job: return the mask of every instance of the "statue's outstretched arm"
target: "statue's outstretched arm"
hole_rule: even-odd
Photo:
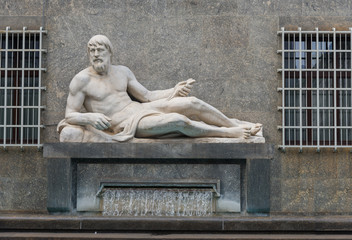
[[[139,83],[132,72],[132,71],[127,68],[126,69],[126,73],[128,77],[128,89],[127,89],[130,94],[137,99],[142,102],[150,102],[155,101],[161,99],[170,99],[177,96],[182,97],[188,96],[191,90],[192,86],[192,84],[196,81],[192,79],[178,83],[174,88],[172,88],[164,90],[158,90],[150,91],[143,86],[143,85]]]

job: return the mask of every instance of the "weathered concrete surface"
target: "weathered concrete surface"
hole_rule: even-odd
[[[0,156],[0,211],[16,210],[17,211],[46,211],[45,207],[46,203],[47,187],[47,178],[46,161],[42,157],[42,152],[40,152],[36,149],[26,149],[22,152],[18,149],[10,149],[6,152],[1,149]]]
[[[2,30],[7,26],[10,26],[10,29],[13,30],[23,29],[24,25],[25,26],[29,29],[38,29],[38,26],[42,26],[43,22],[44,24],[44,18],[40,16],[21,16],[20,18],[17,16],[1,16],[0,14],[0,19]]]
[[[351,188],[351,154],[346,150],[339,150],[338,153],[334,153],[330,150],[324,149],[321,153],[317,153],[313,150],[304,150],[303,153],[293,150],[281,154],[280,170],[281,174],[281,179],[275,179],[272,188],[274,190],[273,195],[277,197],[277,192],[281,193],[281,199],[276,201],[280,205],[273,206],[273,212],[280,211],[292,214],[300,214],[304,215],[313,213],[320,214],[325,214],[329,212],[334,212],[340,214],[351,214],[351,207],[349,203],[352,201]]]

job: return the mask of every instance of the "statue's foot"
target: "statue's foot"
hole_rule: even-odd
[[[237,138],[241,138],[248,139],[251,135],[251,127],[249,126],[242,126],[240,127],[235,127],[227,128],[228,133],[226,137]]]
[[[251,136],[253,136],[257,134],[262,128],[262,124],[258,123],[254,124],[251,128]]]
[[[250,132],[251,136],[255,136],[262,128],[262,124],[258,123],[250,123],[248,124],[241,124],[240,127],[248,127],[250,128]]]

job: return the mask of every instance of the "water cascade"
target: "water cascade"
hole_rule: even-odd
[[[214,206],[213,193],[211,189],[205,189],[185,188],[181,189],[173,188],[168,189],[162,188],[106,188],[102,195],[103,199],[102,204],[102,214],[105,216],[210,216],[214,210]]]

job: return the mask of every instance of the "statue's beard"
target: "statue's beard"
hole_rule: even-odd
[[[103,73],[107,71],[108,67],[108,63],[104,61],[100,62],[101,61],[94,61],[92,65],[94,70],[98,73],[101,74],[99,73]]]

